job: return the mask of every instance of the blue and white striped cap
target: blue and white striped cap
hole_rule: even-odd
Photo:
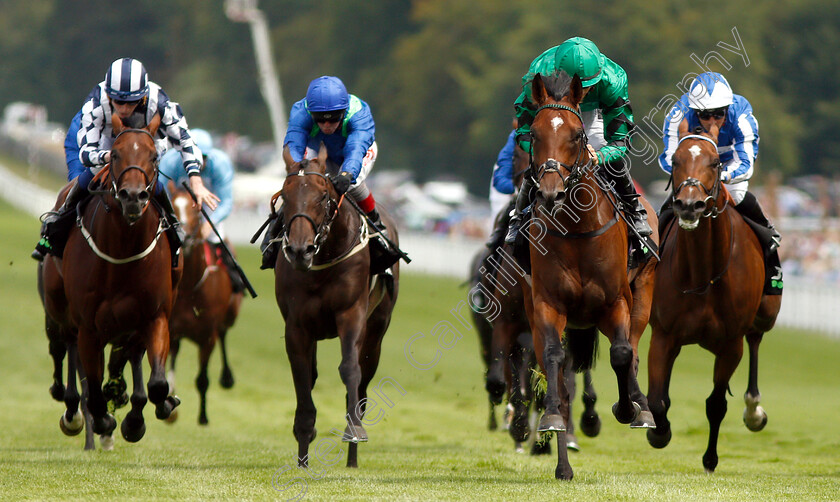
[[[149,91],[148,80],[146,69],[140,61],[130,58],[121,58],[113,62],[107,72],[105,78],[105,89],[108,96],[113,99],[123,101],[138,101],[148,95]]]

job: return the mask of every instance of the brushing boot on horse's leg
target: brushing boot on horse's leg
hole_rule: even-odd
[[[162,215],[168,227],[165,232],[169,240],[171,250],[172,266],[175,269],[178,265],[180,251],[184,238],[184,232],[170,200],[162,185],[159,182],[154,194],[153,199],[158,205],[162,212]]]
[[[606,171],[614,185],[616,191],[621,199],[623,208],[626,215],[638,234],[643,237],[651,235],[652,230],[647,220],[647,212],[639,199],[640,195],[636,191],[633,181],[628,169],[623,166],[619,169],[612,169],[607,166]]]
[[[78,178],[76,183],[72,185],[66,196],[64,203],[57,211],[47,213],[42,217],[41,237],[34,250],[31,254],[32,258],[41,261],[49,254],[61,255],[72,225],[72,216],[75,212],[78,204],[88,195],[87,184],[82,184]]]
[[[734,207],[740,214],[771,231],[770,241],[767,246],[769,252],[775,252],[780,245],[781,237],[773,224],[768,219],[764,213],[756,197],[750,192],[746,190],[744,198],[741,202]]]
[[[523,214],[526,208],[530,203],[530,193],[535,186],[531,177],[526,173],[515,202],[514,212],[510,219],[509,227],[504,242],[510,244],[514,244],[522,224]]]
[[[279,249],[279,243],[271,241],[282,233],[284,225],[282,213],[277,213],[276,217],[272,222],[265,233],[260,247],[262,254],[261,270],[274,268],[276,263]]]

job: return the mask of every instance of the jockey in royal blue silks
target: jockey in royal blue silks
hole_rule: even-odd
[[[765,215],[754,195],[748,191],[748,182],[753,173],[759,147],[758,123],[748,100],[742,96],[734,94],[728,82],[720,73],[706,72],[695,78],[688,92],[682,96],[666,116],[663,128],[664,151],[659,157],[660,166],[666,173],[671,174],[671,160],[679,141],[679,131],[691,131],[699,127],[707,131],[714,125],[719,126],[718,151],[722,165],[721,180],[726,184],[738,211],[755,222],[773,231],[772,249],[778,247],[780,237]]]
[[[292,105],[283,147],[288,147],[292,158],[296,162],[317,157],[321,142],[326,146],[328,156],[327,171],[338,194],[346,193],[351,196],[373,224],[375,233],[388,235],[376,209],[376,203],[365,181],[375,162],[378,150],[375,140],[375,124],[369,105],[354,95],[348,93],[342,81],[335,76],[322,76],[309,83],[306,97]],[[266,234],[263,243],[263,269],[273,267],[277,257],[277,247],[269,242],[282,230],[282,221],[278,218]]]
[[[215,210],[209,213],[210,222],[203,222],[200,232],[201,238],[206,240],[212,246],[216,256],[220,258],[226,267],[231,280],[234,292],[244,291],[245,285],[233,262],[233,258],[221,250],[222,240],[212,230],[210,223],[215,227],[222,239],[226,239],[223,221],[230,215],[233,208],[233,190],[234,168],[231,158],[222,150],[214,147],[212,136],[205,129],[191,129],[192,137],[202,154],[203,164],[200,175],[206,187],[219,197],[219,202]],[[168,150],[161,159],[159,167],[160,174],[165,180],[172,180],[176,187],[181,187],[183,182],[187,180],[187,176],[182,167],[180,154],[174,150]]]
[[[59,221],[66,221],[68,215],[75,212],[76,205],[88,195],[88,186],[97,172],[110,162],[110,149],[115,139],[111,122],[113,113],[127,126],[134,128],[145,127],[156,114],[162,119],[155,140],[159,152],[163,152],[170,143],[181,153],[184,168],[199,202],[215,209],[218,198],[204,186],[199,175],[201,155],[192,138],[179,104],[172,101],[160,87],[149,79],[145,68],[140,61],[129,58],[119,58],[112,63],[103,80],[91,91],[78,115],[78,127],[75,118],[71,123],[70,133],[75,129],[79,160],[82,166],[68,160],[68,179],[78,179],[68,192],[65,202],[58,210],[44,214],[40,241],[31,256],[41,261],[47,253],[61,254],[70,229],[66,224],[56,231],[50,228]],[[177,256],[180,246],[179,225],[162,185],[158,183],[154,197],[170,227],[167,231],[173,252],[173,265],[177,263]],[[75,150],[69,133],[65,143],[68,158]]]
[[[498,154],[493,170],[489,196],[494,225],[490,236],[486,244],[487,247],[494,250],[503,243],[503,239],[506,233],[510,219],[510,205],[513,200],[512,196],[515,192],[514,175],[514,157],[516,132],[514,128],[508,136],[506,142]],[[498,216],[499,221],[496,225],[495,220]],[[499,215],[503,210],[505,214]]]

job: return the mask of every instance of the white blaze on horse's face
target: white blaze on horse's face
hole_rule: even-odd
[[[184,197],[179,197],[174,200],[175,211],[178,217],[181,222],[186,222],[187,218],[187,208],[188,202]]]
[[[564,121],[561,117],[557,116],[552,118],[550,123],[553,128],[554,132],[557,132],[562,125],[564,125]]]
[[[696,159],[701,153],[701,148],[697,145],[693,145],[687,150],[691,153],[692,157],[692,160]]]

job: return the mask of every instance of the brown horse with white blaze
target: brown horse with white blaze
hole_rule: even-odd
[[[277,302],[285,321],[285,344],[292,371],[297,401],[293,430],[299,446],[298,465],[308,466],[309,443],[315,438],[316,409],[311,395],[317,376],[316,349],[317,341],[339,337],[341,350],[340,376],[346,388],[347,406],[347,425],[341,439],[349,443],[347,467],[357,467],[357,444],[369,440],[363,425],[368,386],[378,366],[382,340],[390,322],[398,291],[399,265],[391,267],[392,275],[371,276],[368,226],[357,210],[339,198],[327,173],[327,150],[322,143],[317,159],[294,162],[287,147],[284,151],[287,174],[282,190],[282,215],[285,226],[282,242],[282,252],[275,265],[275,290]],[[381,217],[389,231],[391,240],[398,246],[396,227],[389,215],[379,207]]]
[[[744,336],[748,341],[750,360],[749,380],[745,397],[744,422],[751,431],[760,431],[766,423],[767,415],[759,403],[760,397],[757,381],[758,349],[764,333],[773,327],[781,305],[781,295],[763,295],[765,272],[762,248],[755,234],[735,209],[720,180],[721,164],[717,148],[718,127],[713,127],[710,133],[684,134],[673,156],[672,173],[674,218],[663,230],[662,259],[656,279],[651,319],[652,333],[648,360],[649,372],[648,399],[657,427],[648,431],[648,442],[657,449],[667,446],[672,434],[667,415],[670,405],[669,384],[675,359],[684,345],[698,344],[715,355],[712,392],[706,401],[706,413],[710,427],[708,446],[703,456],[703,465],[708,472],[713,472],[718,463],[717,444],[719,429],[727,409],[726,396],[730,380],[742,357]]]
[[[154,140],[161,119],[157,115],[145,129],[131,129],[124,126],[115,113],[111,118],[115,135],[104,190],[96,194],[79,216],[78,226],[70,233],[60,266],[44,266],[45,306],[50,317],[78,331],[78,355],[88,380],[90,396],[88,406],[93,419],[93,432],[109,437],[116,426],[116,420],[107,410],[102,388],[105,346],[110,343],[129,353],[133,371],[134,391],[131,397],[132,408],[122,423],[121,432],[128,442],[138,441],[146,433],[142,410],[149,398],[155,404],[157,418],[165,419],[179,402],[176,398],[167,398],[169,388],[163,371],[169,348],[168,320],[174,301],[180,268],[172,269],[169,241],[161,236],[165,226],[157,208],[150,208],[150,201],[157,182],[157,152]],[[143,388],[141,357],[147,351],[152,372],[148,384],[148,399]],[[60,274],[62,280],[56,280],[53,274]]]
[[[568,480],[574,476],[565,447],[566,425],[569,421],[568,393],[563,382],[563,368],[566,356],[563,347],[563,333],[577,372],[591,367],[597,352],[597,330],[611,341],[610,362],[617,378],[619,398],[612,411],[618,421],[634,428],[653,427],[653,419],[636,380],[638,365],[637,344],[648,322],[656,261],[651,259],[628,272],[629,239],[627,225],[623,224],[616,196],[607,190],[587,150],[587,139],[579,109],[584,94],[580,79],[561,72],[551,76],[535,75],[531,86],[532,100],[538,107],[531,127],[532,169],[537,190],[534,216],[523,230],[529,246],[532,277],[531,287],[524,286],[526,309],[531,325],[537,359],[546,377],[545,413],[539,422],[538,431],[555,431],[558,436],[558,462],[554,477]],[[656,228],[655,212],[643,199],[652,228]],[[659,236],[654,232],[650,239],[656,244]]]

